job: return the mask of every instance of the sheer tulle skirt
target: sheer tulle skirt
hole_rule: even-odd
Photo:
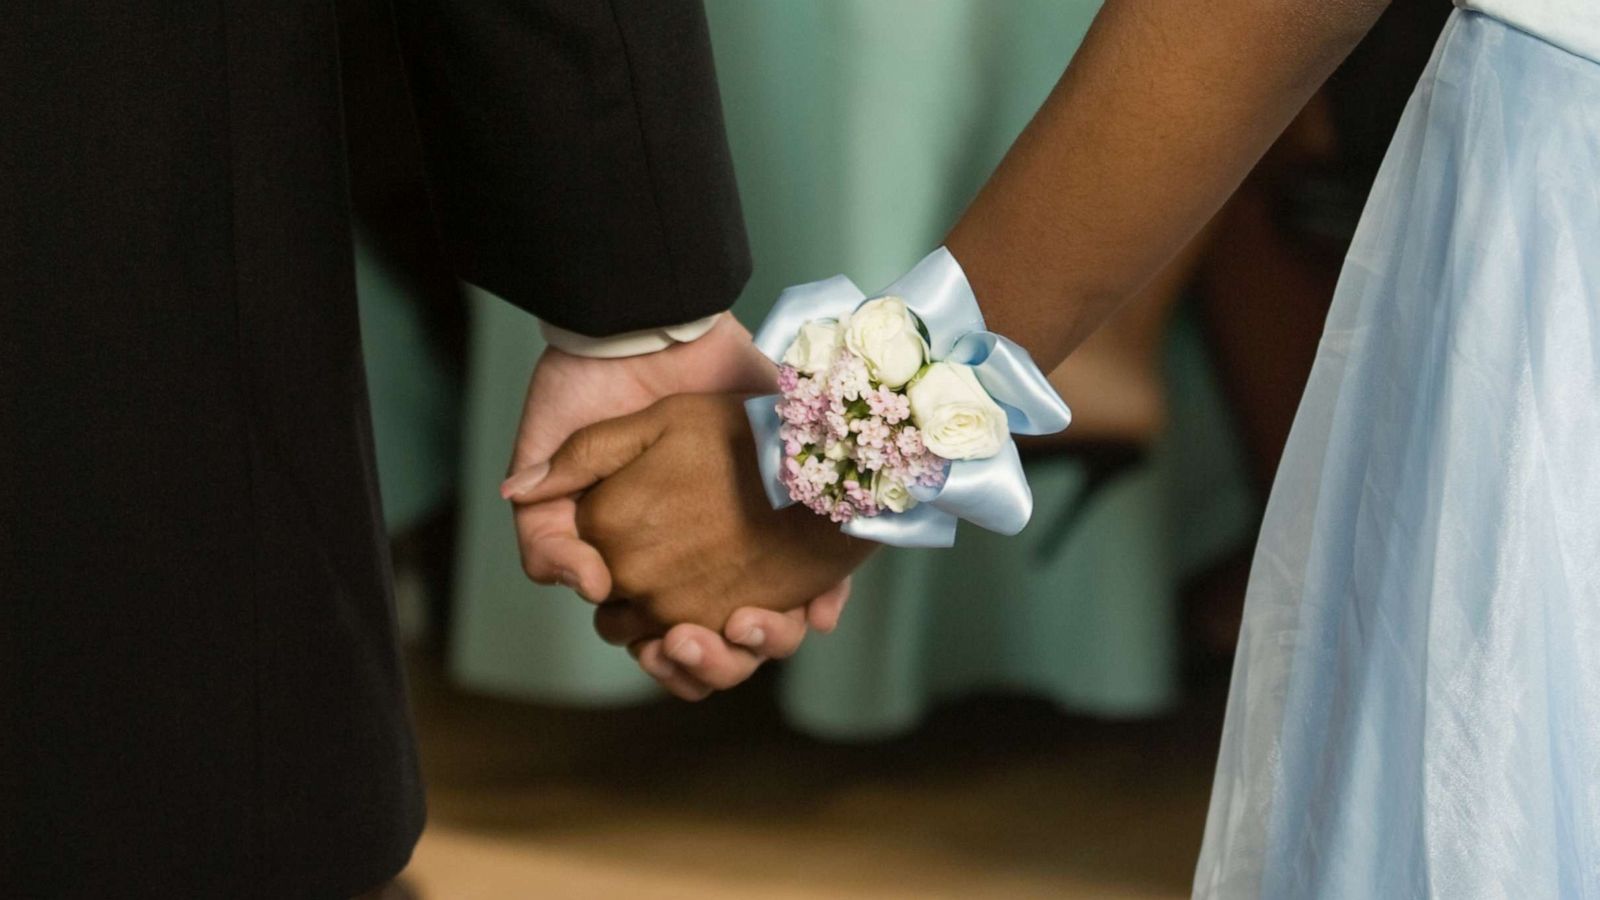
[[[1475,13],[1454,14],[1402,121],[1357,233],[1270,503],[1255,559],[1195,894],[1207,898],[1600,898],[1600,66]]]

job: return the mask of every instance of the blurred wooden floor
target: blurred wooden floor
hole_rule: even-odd
[[[882,744],[834,746],[786,730],[775,713],[768,686],[759,684],[697,706],[664,703],[618,710],[557,710],[464,695],[447,688],[435,664],[422,661],[413,666],[413,688],[430,796],[430,825],[405,876],[425,900],[519,900],[523,898],[775,898],[1185,898],[1199,843],[1220,717],[1219,694],[1213,689],[1174,720],[1153,724],[1111,724],[1064,717],[1042,704],[998,697],[967,701],[943,710],[913,736]]]

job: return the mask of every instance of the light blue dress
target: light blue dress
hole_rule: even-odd
[[[1256,555],[1195,895],[1208,898],[1600,898],[1600,64],[1583,54],[1600,32],[1600,3],[1487,1],[1483,8],[1529,11],[1522,23],[1553,22],[1574,40],[1535,35],[1478,12],[1454,13],[1401,123],[1354,241],[1268,509]]]

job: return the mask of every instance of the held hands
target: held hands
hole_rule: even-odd
[[[545,462],[573,432],[602,419],[644,409],[662,397],[684,392],[769,390],[773,379],[772,364],[751,345],[749,334],[730,316],[724,316],[710,332],[693,342],[648,355],[618,359],[597,359],[575,356],[551,347],[543,354],[533,373],[514,452],[511,475],[501,492],[515,502],[517,489],[543,477]],[[748,678],[765,658],[787,656],[796,650],[809,626],[831,631],[848,596],[848,581],[824,593],[803,610],[787,615],[756,608],[740,610],[729,619],[723,632],[731,641],[699,625],[681,624],[666,634],[641,631],[629,645],[642,667],[677,696],[697,700],[714,688],[730,687]],[[579,536],[574,497],[560,497],[536,503],[515,503],[515,521],[524,568],[532,579],[544,583],[565,583],[596,603],[610,594],[610,573],[599,553]],[[610,621],[617,607],[607,606],[598,621]]]
[[[731,395],[680,395],[661,400],[640,413],[588,426],[573,434],[551,460],[547,474],[536,483],[522,485],[512,498],[520,503],[538,503],[583,492],[575,507],[578,531],[610,565],[610,595],[627,601],[603,605],[596,623],[603,637],[614,643],[630,643],[643,634],[658,633],[674,623],[693,623],[719,630],[737,609],[754,606],[780,612],[799,609],[837,584],[867,557],[875,545],[843,535],[836,525],[798,506],[775,511],[764,496],[755,464],[755,449],[740,397]]]

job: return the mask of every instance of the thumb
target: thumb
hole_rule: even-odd
[[[532,504],[575,494],[614,474],[645,452],[660,438],[665,426],[665,418],[648,410],[590,425],[572,434],[547,462],[530,466],[513,474],[502,484],[501,493],[504,498],[518,504]]]

